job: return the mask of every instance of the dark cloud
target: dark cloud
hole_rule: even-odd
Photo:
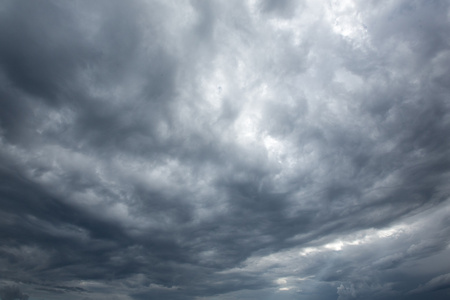
[[[20,287],[14,286],[6,286],[0,289],[0,298],[3,300],[28,300],[29,298],[29,296],[25,294],[23,294],[19,288]]]
[[[436,291],[440,290],[449,289],[450,287],[450,275],[448,274],[444,274],[434,278],[422,285],[422,284],[417,288],[412,291],[411,293],[421,293],[431,291]]]
[[[450,40],[449,5],[446,1],[338,2],[252,1],[127,1],[82,1],[66,2],[50,1],[4,1],[0,6],[0,178],[0,269],[3,299],[25,299],[18,285],[34,297],[49,299],[238,299],[415,299],[448,297],[449,219],[450,130],[449,83]]]

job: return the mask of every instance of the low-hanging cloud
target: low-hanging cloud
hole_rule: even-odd
[[[0,298],[3,300],[28,300],[29,298],[29,296],[21,292],[20,288],[17,286],[5,286],[0,289]]]
[[[450,123],[449,86],[450,39],[449,2],[396,0],[385,3],[349,1],[223,1],[84,1],[66,2],[46,1],[4,1],[0,6],[0,204],[0,275],[3,281],[22,285],[36,297],[74,299],[233,299],[419,299],[424,296],[445,299],[447,289],[435,290],[448,272],[449,236]]]

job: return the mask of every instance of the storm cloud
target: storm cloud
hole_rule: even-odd
[[[340,1],[251,0],[247,1],[105,1],[3,0],[0,4],[0,279],[1,300],[10,299],[109,299],[128,300],[151,299],[341,299],[448,299],[450,292],[450,33],[450,2],[442,0]]]

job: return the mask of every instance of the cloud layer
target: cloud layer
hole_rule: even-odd
[[[450,4],[445,1],[298,1],[31,1],[19,0],[0,3],[0,208],[0,284],[32,299],[389,299],[447,299],[449,295],[450,172]]]

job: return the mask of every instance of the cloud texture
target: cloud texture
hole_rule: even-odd
[[[450,2],[443,1],[293,1],[289,0],[209,1],[49,1],[4,0],[0,7],[0,285],[23,298],[22,290],[33,299],[188,299],[449,299],[450,187]]]

